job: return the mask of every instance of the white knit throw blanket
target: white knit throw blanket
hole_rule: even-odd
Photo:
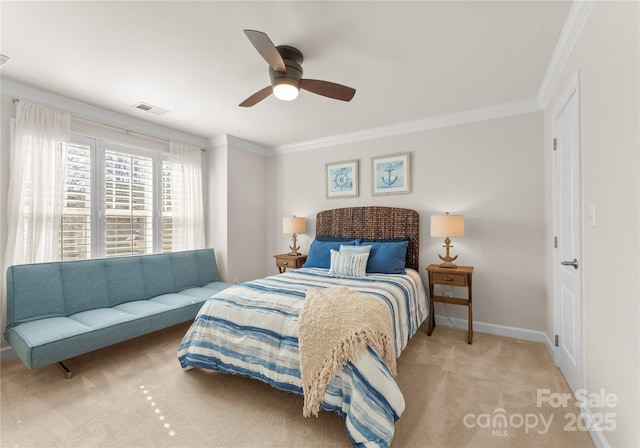
[[[393,331],[390,312],[387,306],[375,297],[342,287],[312,288],[308,290],[298,323],[301,372],[304,396],[303,416],[308,417],[313,415],[317,417],[326,388],[337,371],[348,361],[354,362],[365,352],[367,345],[377,352],[386,364],[393,376],[396,376],[397,367],[393,341]]]

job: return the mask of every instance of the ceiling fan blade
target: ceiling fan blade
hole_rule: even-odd
[[[282,57],[269,37],[265,33],[258,31],[245,29],[244,32],[252,44],[259,53],[274,70],[286,73],[286,67]]]
[[[310,79],[302,79],[300,83],[300,87],[313,93],[327,97],[344,101],[350,101],[356,93],[356,89],[339,84],[326,81]]]
[[[272,94],[272,86],[267,86],[249,97],[239,104],[240,107],[250,107],[254,105],[263,100]]]

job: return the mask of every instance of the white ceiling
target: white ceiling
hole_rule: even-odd
[[[85,102],[207,139],[229,134],[270,147],[285,145],[508,103],[537,97],[571,5],[570,1],[339,1],[215,1],[27,2],[3,0],[0,5],[1,34],[0,53],[12,58],[1,69],[2,77],[28,84]],[[275,44],[296,46],[304,55],[304,77],[333,81],[358,89],[351,103],[333,100],[303,91],[294,102],[281,102],[272,96],[251,108],[238,108],[240,101],[269,84],[268,66],[242,32],[247,28],[266,32]],[[131,107],[140,100],[170,111],[159,118]]]

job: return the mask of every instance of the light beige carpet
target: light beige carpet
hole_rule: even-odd
[[[75,376],[67,381],[56,365],[30,371],[17,359],[3,361],[1,367],[0,447],[350,447],[342,418],[322,410],[318,418],[302,418],[303,397],[276,390],[258,381],[200,370],[182,371],[176,357],[176,348],[189,325],[185,324],[69,360],[68,364]],[[425,324],[410,343],[398,362],[398,381],[406,400],[406,409],[397,424],[392,447],[594,447],[588,432],[565,431],[566,413],[578,413],[573,403],[567,408],[536,407],[536,390],[547,389],[552,393],[569,392],[569,388],[544,346],[540,344],[476,333],[472,345],[466,344],[466,332],[438,326],[431,337],[427,337]],[[551,422],[546,433],[542,421],[533,427],[534,415]]]

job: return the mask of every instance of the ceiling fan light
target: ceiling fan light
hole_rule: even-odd
[[[294,80],[292,80],[285,78],[282,78],[274,80],[273,91],[274,96],[280,100],[289,101],[297,98],[299,91],[297,84]]]

